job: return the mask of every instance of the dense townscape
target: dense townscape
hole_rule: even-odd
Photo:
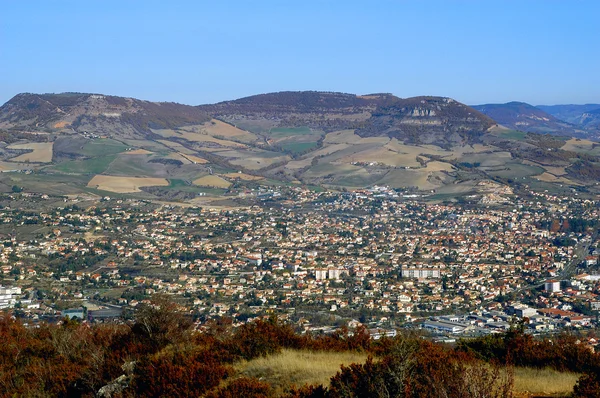
[[[326,333],[344,325],[366,325],[375,337],[383,333],[393,335],[399,327],[425,328],[446,341],[457,335],[477,336],[507,330],[518,319],[525,320],[528,333],[553,333],[564,330],[596,327],[600,288],[597,200],[529,192],[518,195],[505,194],[492,205],[481,198],[433,202],[408,191],[377,187],[349,192],[318,192],[299,187],[261,188],[245,194],[248,207],[214,209],[154,204],[143,200],[105,198],[97,203],[81,197],[60,198],[21,192],[3,195],[0,216],[2,223],[1,270],[4,277],[0,303],[32,325],[41,320],[59,320],[68,315],[92,322],[127,318],[137,306],[159,293],[171,295],[200,329],[207,320],[229,317],[239,324],[273,314],[303,330]]]

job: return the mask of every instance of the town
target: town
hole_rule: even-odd
[[[248,206],[217,209],[159,204],[137,199],[106,197],[99,201],[17,192],[2,195],[0,265],[3,278],[0,305],[31,325],[42,320],[55,322],[67,316],[90,322],[121,321],[156,294],[169,295],[201,326],[206,320],[229,316],[237,324],[272,314],[309,332],[327,332],[343,325],[366,325],[374,337],[393,334],[399,328],[424,328],[442,340],[504,331],[520,321],[530,333],[555,333],[567,329],[589,329],[597,327],[600,287],[598,226],[600,217],[597,200],[530,192],[526,195],[508,195],[493,205],[484,201],[428,201],[414,193],[382,187],[346,192],[321,192],[293,186],[258,190],[246,196],[255,198]]]

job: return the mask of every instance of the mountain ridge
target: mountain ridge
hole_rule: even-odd
[[[499,186],[567,187],[582,187],[600,179],[600,146],[590,141],[569,139],[569,130],[554,131],[555,135],[521,132],[518,115],[529,111],[529,120],[566,124],[527,104],[515,102],[498,107],[512,119],[512,126],[451,98],[432,96],[402,98],[386,93],[361,95],[333,92],[305,91],[282,91],[198,106],[83,93],[43,94],[19,94],[0,108],[0,171],[30,171],[62,182],[61,191],[91,190],[95,193],[117,192],[164,200],[195,200],[199,194],[245,195],[246,189],[262,183],[309,184],[326,189],[359,188],[380,185],[453,195],[484,191],[491,186],[494,192],[504,192]],[[8,187],[15,184],[10,174],[2,173]],[[495,181],[492,185],[479,183],[483,181]]]

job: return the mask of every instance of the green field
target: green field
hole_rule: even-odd
[[[280,138],[291,137],[301,135],[306,135],[313,134],[313,132],[310,128],[306,127],[299,127],[297,128],[274,128],[269,131],[268,135],[272,138]]]
[[[116,158],[116,154],[79,161],[70,161],[64,162],[53,167],[54,170],[66,173],[83,174],[99,174],[103,173]]]
[[[485,170],[487,174],[504,178],[517,178],[528,177],[542,174],[544,171],[544,169],[540,167],[516,163],[507,163],[503,169],[496,170],[492,169]]]
[[[500,131],[496,131],[492,134],[494,135],[503,138],[512,140],[523,141],[526,139],[528,133],[520,131],[514,130],[502,130]]]
[[[177,188],[188,187],[192,184],[187,183],[185,180],[179,179],[168,179],[169,183],[169,188]]]
[[[284,149],[284,150],[293,152],[294,153],[301,153],[305,151],[316,147],[317,146],[317,142],[286,142],[279,145]]]
[[[118,141],[110,139],[96,139],[85,144],[81,152],[83,154],[87,156],[96,156],[111,155],[121,153],[125,151],[128,147],[122,143]]]

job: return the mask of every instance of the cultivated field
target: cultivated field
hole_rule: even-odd
[[[32,150],[32,152],[20,155],[14,158],[10,159],[11,162],[27,162],[44,163],[48,163],[52,162],[53,150],[53,143],[37,143],[15,144],[8,147],[8,149],[28,150]]]
[[[158,142],[169,148],[187,155],[188,154],[192,155],[196,154],[196,152],[187,148],[179,143],[173,142],[166,140],[157,140],[157,143]]]
[[[565,142],[565,144],[560,148],[567,151],[583,152],[587,153],[592,151],[596,146],[597,148],[598,144],[589,140],[572,138]]]
[[[377,143],[381,144],[385,144],[391,140],[387,137],[374,137],[362,138],[354,133],[354,130],[342,130],[336,132],[328,133],[324,139],[324,143],[337,143],[356,144]]]
[[[290,160],[290,156],[283,156],[279,153],[266,151],[255,149],[249,149],[247,150],[232,150],[216,153],[216,155],[224,157],[233,165],[240,166],[250,170],[258,170],[266,167],[274,163]]]
[[[185,131],[196,132],[194,133],[200,132],[209,135],[216,136],[249,142],[254,142],[259,138],[252,133],[238,128],[232,125],[216,119],[214,119],[200,126],[183,127],[179,130]]]
[[[208,175],[194,180],[193,183],[194,185],[201,186],[221,188],[228,188],[231,184],[231,183],[218,176],[212,175]]]
[[[153,186],[168,186],[169,182],[163,178],[141,177],[124,177],[116,176],[96,175],[87,184],[88,187],[118,193],[127,193],[140,192],[140,187]]]
[[[116,155],[110,155],[108,156],[100,157],[83,160],[69,161],[63,162],[53,167],[55,170],[66,173],[83,174],[99,174],[104,172],[117,157]]]
[[[186,132],[181,132],[180,137],[188,141],[199,143],[210,143],[217,144],[224,147],[237,148],[246,148],[247,146],[243,144],[227,140],[216,138],[212,136],[200,133]]]
[[[547,172],[545,172],[540,175],[533,177],[540,181],[547,182],[556,183],[560,183],[570,185],[581,185],[569,179],[564,177],[554,175]]]
[[[96,139],[86,143],[83,147],[80,153],[87,156],[100,156],[113,155],[125,152],[128,148],[126,145],[119,141],[111,139]]]
[[[204,164],[209,163],[207,160],[193,155],[180,153],[180,155],[184,157],[190,161],[191,162],[197,164]]]

